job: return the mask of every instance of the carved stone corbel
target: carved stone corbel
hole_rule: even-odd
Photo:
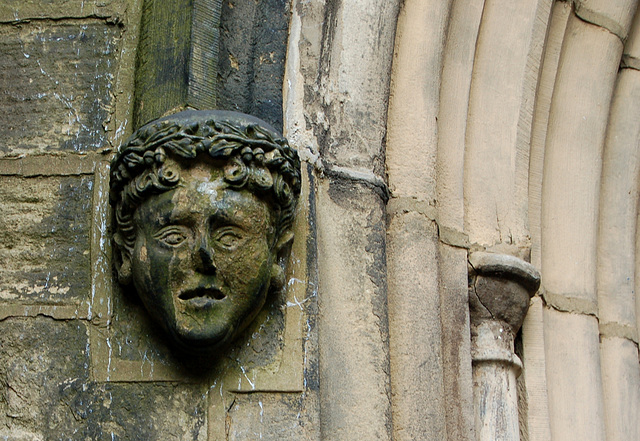
[[[471,341],[473,369],[474,401],[476,440],[481,441],[493,441],[497,440],[519,441],[518,410],[516,380],[522,368],[522,362],[514,352],[514,339],[523,322],[529,307],[529,301],[540,285],[540,275],[532,265],[514,256],[482,252],[472,252],[469,257],[469,294],[471,325]]]

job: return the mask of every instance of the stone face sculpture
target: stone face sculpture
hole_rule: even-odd
[[[178,347],[189,352],[210,352],[222,348],[236,337],[254,318],[263,306],[270,288],[281,288],[284,283],[284,267],[293,237],[292,226],[297,198],[300,192],[300,162],[296,151],[266,123],[252,116],[233,112],[188,110],[148,123],[133,134],[122,147],[112,163],[110,194],[115,213],[114,260],[119,282],[124,285],[132,284],[152,318],[160,324]]]

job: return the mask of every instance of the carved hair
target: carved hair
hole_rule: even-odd
[[[166,164],[166,158],[170,157],[180,162],[197,161],[200,155],[209,155],[212,159],[221,160],[225,180],[230,187],[237,190],[246,188],[270,204],[275,214],[276,239],[290,228],[293,220],[297,198],[300,193],[300,161],[296,151],[266,123],[254,117],[234,112],[189,110],[151,122],[136,131],[123,145],[111,165],[110,200],[115,209],[116,231],[125,246],[132,248],[135,241],[133,215],[142,202],[152,195],[163,193],[176,187],[180,180],[179,171]]]

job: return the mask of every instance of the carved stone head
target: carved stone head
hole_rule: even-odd
[[[125,143],[112,163],[110,191],[111,202],[115,209],[114,260],[120,284],[133,285],[152,318],[161,325],[180,348],[194,352],[217,350],[233,340],[252,320],[263,306],[270,288],[281,288],[284,282],[284,266],[293,236],[292,227],[297,198],[300,192],[300,162],[297,154],[273,128],[255,117],[234,112],[189,110],[156,120],[140,128]]]

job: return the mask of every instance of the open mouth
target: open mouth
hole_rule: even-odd
[[[193,290],[189,290],[181,293],[178,296],[179,299],[185,301],[195,301],[199,302],[211,300],[223,300],[226,296],[219,289],[213,288],[198,288]]]

